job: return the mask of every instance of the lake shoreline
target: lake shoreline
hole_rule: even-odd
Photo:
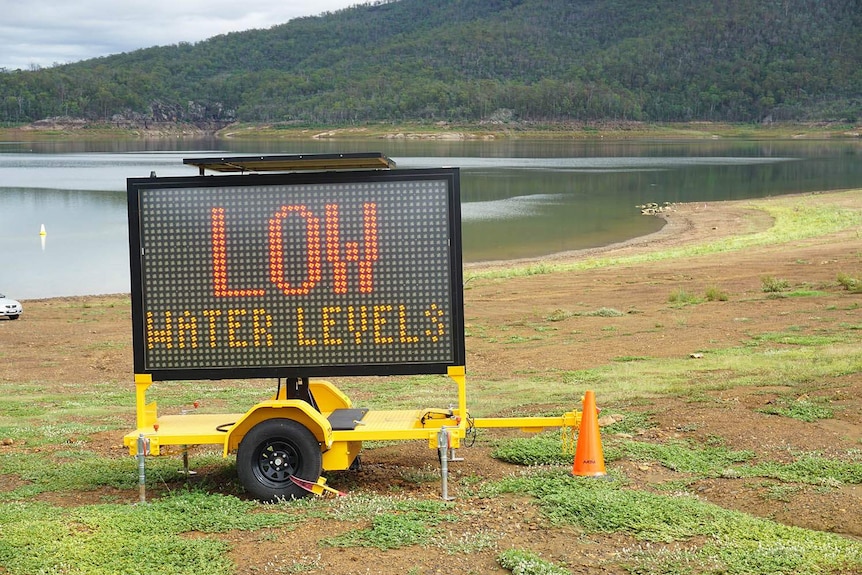
[[[0,128],[0,142],[57,140],[64,141],[111,139],[159,140],[164,139],[213,137],[228,140],[400,140],[438,140],[443,141],[521,139],[555,140],[564,139],[586,140],[595,139],[619,140],[649,138],[664,139],[713,139],[730,138],[753,139],[857,139],[862,137],[862,126],[835,122],[739,124],[699,121],[671,123],[653,123],[628,121],[562,122],[548,123],[526,122],[491,122],[459,123],[455,122],[407,123],[374,122],[342,126],[303,125],[291,123],[250,124],[236,123],[222,126],[167,123],[136,126],[118,126],[112,123],[87,121],[71,118],[50,118],[33,124]]]
[[[714,240],[767,230],[773,223],[773,218],[762,210],[752,206],[750,200],[730,200],[702,202],[678,203],[661,213],[642,216],[661,218],[665,224],[655,232],[602,246],[559,252],[538,257],[506,260],[464,263],[465,272],[480,273],[508,268],[549,264],[567,264],[598,257],[614,257],[646,252],[652,250],[676,248],[708,240]],[[804,197],[811,192],[781,197]],[[777,197],[759,201],[778,201]]]
[[[761,232],[770,228],[775,220],[761,207],[753,205],[752,200],[730,200],[726,201],[696,202],[675,204],[662,213],[643,217],[660,217],[665,223],[662,228],[652,233],[603,246],[567,251],[531,258],[464,263],[463,268],[465,277],[478,276],[485,273],[531,266],[570,264],[591,259],[632,256],[649,252],[676,248]],[[757,204],[787,202],[788,198],[802,201],[816,195],[819,201],[826,201],[849,190],[833,190],[820,192],[808,192],[756,200]],[[17,298],[24,302],[58,300],[71,302],[103,298],[128,297],[128,292],[58,296],[39,298]],[[855,199],[851,198],[842,202],[852,208],[862,210],[862,193]]]
[[[841,209],[862,212],[862,189],[836,189],[753,199],[679,203],[662,213],[643,217],[660,217],[666,224],[656,232],[603,246],[560,252],[539,257],[490,262],[479,262],[464,264],[466,277],[504,277],[508,275],[526,275],[570,268],[586,263],[586,267],[622,267],[615,262],[635,259],[646,254],[717,243],[723,240],[729,241],[768,231],[776,223],[769,208],[792,205],[794,210],[803,210],[806,203],[815,201]],[[708,260],[717,256],[708,254],[703,256]],[[845,234],[848,230],[841,230],[838,234]],[[818,235],[819,241],[828,241]]]

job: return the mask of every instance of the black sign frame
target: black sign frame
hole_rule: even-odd
[[[150,178],[128,178],[127,188],[134,369],[136,374],[149,374],[154,381],[165,380],[236,379],[277,377],[290,378],[345,376],[447,374],[450,367],[465,365],[460,189],[459,168],[376,170]],[[440,333],[447,332],[445,347],[435,347],[427,358],[422,352],[407,358],[395,355],[367,361],[350,359],[336,361],[286,362],[278,359],[251,364],[236,364],[228,359],[242,350],[219,349],[223,362],[191,359],[187,362],[178,348],[176,327],[169,312],[151,307],[157,299],[155,284],[172,286],[171,274],[156,273],[150,261],[159,250],[147,244],[158,243],[161,236],[150,232],[159,215],[148,203],[153,198],[165,198],[169,205],[178,197],[187,197],[189,210],[202,210],[214,195],[230,196],[234,210],[250,209],[244,203],[252,204],[258,190],[277,190],[295,199],[297,188],[321,193],[312,201],[329,201],[326,190],[340,189],[360,196],[368,192],[372,198],[378,188],[401,186],[406,188],[432,186],[435,205],[445,200],[446,208],[439,222],[430,224],[441,234],[446,233],[445,246],[432,248],[435,265],[445,276],[431,282],[440,290],[447,290],[448,301],[434,312],[444,319],[439,322]],[[159,348],[153,333],[163,333],[172,346],[171,360],[161,363],[154,359],[152,348]],[[179,281],[171,296],[180,300],[178,310],[182,308],[184,294],[204,287],[203,280],[189,290]],[[423,205],[410,206],[411,197],[404,197],[406,208],[401,214],[422,213]],[[406,259],[409,241],[398,247],[388,246]],[[388,305],[389,328],[401,316]],[[412,229],[408,214],[406,220],[398,223],[402,230]],[[172,255],[183,258],[187,250],[177,246]],[[395,277],[389,291],[413,284],[395,282]],[[214,273],[205,277],[210,284],[217,281]],[[285,318],[269,316],[270,324]],[[232,295],[233,301],[241,301],[244,296]],[[205,319],[198,322],[203,332]],[[164,331],[154,330],[154,322]],[[331,202],[343,199],[333,195]],[[215,246],[214,234],[209,245]],[[181,208],[178,219],[184,220]],[[442,246],[439,236],[435,245]]]

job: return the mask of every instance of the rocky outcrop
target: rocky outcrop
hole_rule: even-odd
[[[149,113],[144,113],[128,110],[113,115],[108,119],[90,119],[62,116],[47,118],[36,121],[24,128],[30,130],[75,131],[85,129],[98,129],[102,128],[115,129],[144,133],[152,135],[197,134],[209,134],[214,133],[235,121],[236,117],[235,111],[227,108],[221,103],[206,103],[190,101],[185,105],[155,101],[150,104]]]
[[[665,202],[661,205],[652,201],[651,203],[635,206],[641,210],[641,215],[658,215],[673,210],[674,203],[669,202]]]

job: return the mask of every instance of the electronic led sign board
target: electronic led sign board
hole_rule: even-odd
[[[457,167],[425,170],[362,171],[128,179],[127,184],[129,216],[134,364],[135,374],[150,374],[153,380],[446,373],[449,367],[465,365],[461,250],[459,173]]]

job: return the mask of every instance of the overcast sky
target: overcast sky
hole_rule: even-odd
[[[0,0],[0,67],[10,70],[27,69],[32,65],[44,67],[130,51],[147,47],[199,41],[220,34],[257,28],[265,29],[301,16],[312,16],[361,3],[365,0]]]

